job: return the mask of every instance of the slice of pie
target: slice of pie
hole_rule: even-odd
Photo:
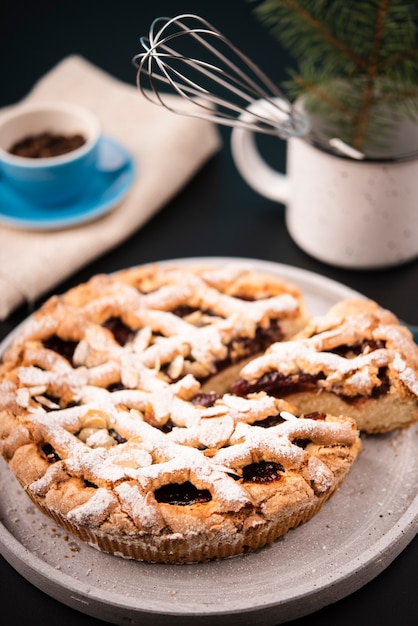
[[[269,394],[286,399],[296,405],[300,411],[325,411],[335,415],[344,414],[354,418],[360,430],[370,433],[381,433],[408,426],[418,420],[418,349],[408,329],[401,325],[394,315],[370,300],[354,299],[340,302],[324,316],[314,318],[293,340],[271,345],[264,355],[251,361],[241,371],[239,377],[232,386],[233,393],[244,396],[262,390]]]

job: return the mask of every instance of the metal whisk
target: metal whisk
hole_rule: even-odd
[[[137,76],[138,88],[145,98],[176,113],[206,119],[222,125],[243,127],[256,132],[278,136],[285,139],[291,136],[302,136],[309,131],[308,119],[298,113],[276,85],[245,55],[230,42],[226,37],[203,18],[192,14],[183,14],[173,18],[159,17],[152,22],[148,37],[141,37],[140,42],[145,51],[135,56],[133,62],[138,69]],[[174,93],[195,105],[183,109],[177,104],[173,108],[173,99],[166,98],[167,92],[159,90],[161,86],[169,87],[169,93]],[[247,111],[248,106],[260,99],[266,100],[263,112],[255,114]],[[173,49],[173,45],[185,47],[186,53]],[[193,47],[198,47],[196,56]],[[244,110],[246,116],[240,117]]]

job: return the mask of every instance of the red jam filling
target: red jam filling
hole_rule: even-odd
[[[207,408],[212,407],[215,403],[221,396],[215,392],[211,392],[205,393],[202,392],[195,395],[191,400],[192,404],[202,406]]]
[[[168,484],[161,487],[154,492],[157,502],[183,506],[206,503],[210,501],[212,497],[209,490],[205,489],[197,489],[191,482],[187,481],[180,484],[178,483]]]
[[[111,317],[103,323],[103,326],[109,330],[113,335],[116,341],[123,347],[134,335],[134,331],[127,325],[118,317]]]
[[[73,358],[75,350],[78,344],[78,342],[70,340],[65,340],[61,338],[57,335],[52,335],[52,336],[44,340],[43,344],[45,348],[53,351],[59,354],[68,360],[74,368]]]
[[[265,418],[264,419],[255,421],[252,425],[264,428],[269,428],[275,426],[284,422],[285,421],[279,414],[277,415],[272,415]]]
[[[263,391],[276,397],[282,397],[300,391],[312,390],[316,389],[316,385],[317,381],[325,377],[321,374],[316,376],[304,373],[296,375],[285,375],[280,372],[274,371],[263,374],[258,381],[251,383],[243,378],[239,378],[231,385],[231,392],[239,396],[245,396],[251,393],[255,393]]]
[[[49,443],[44,443],[41,447],[43,454],[48,462],[52,464],[61,460],[60,456],[58,454],[54,449]]]
[[[249,464],[243,468],[243,482],[251,482],[259,484],[265,484],[280,480],[285,470],[283,466],[279,463],[268,461],[260,461],[262,462]]]

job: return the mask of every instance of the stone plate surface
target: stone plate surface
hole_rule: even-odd
[[[313,519],[262,550],[223,561],[188,565],[165,565],[140,563],[101,553],[68,535],[34,507],[12,475],[4,461],[0,459],[0,552],[9,563],[30,582],[54,598],[82,612],[118,625],[164,626],[214,624],[264,626],[275,625],[303,616],[352,593],[383,571],[414,537],[418,526],[418,499],[416,479],[418,475],[418,426],[390,434],[363,438],[363,450],[341,488]],[[264,261],[241,259],[210,258],[175,260],[184,264],[204,261],[213,264],[223,264],[231,260],[275,273],[300,285],[311,313],[323,313],[338,300],[358,294],[343,285],[304,270]],[[13,334],[0,346],[3,351]]]

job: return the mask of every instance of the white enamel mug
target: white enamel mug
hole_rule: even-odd
[[[248,184],[263,196],[286,205],[286,224],[290,235],[299,247],[312,256],[328,264],[354,269],[371,269],[387,267],[407,262],[418,256],[418,125],[411,125],[408,129],[416,134],[414,157],[382,160],[360,160],[337,154],[318,147],[305,138],[290,137],[287,141],[287,155],[286,174],[276,171],[266,163],[259,151],[252,132],[240,127],[234,127],[231,136],[231,151],[238,170]],[[249,108],[251,112],[265,111],[265,100],[254,102]]]

